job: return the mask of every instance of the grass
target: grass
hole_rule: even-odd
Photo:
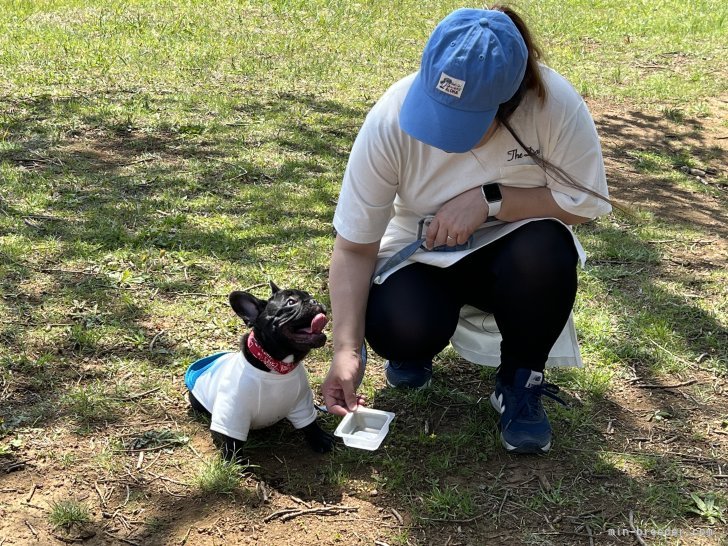
[[[152,471],[178,472],[173,488],[192,482],[188,495],[220,494],[219,510],[240,499],[240,468],[213,458],[200,468],[179,454],[188,453],[187,438],[205,443],[208,424],[187,416],[181,377],[189,362],[217,350],[235,348],[243,326],[227,307],[227,293],[245,287],[264,297],[267,281],[308,290],[328,304],[327,277],[332,240],[331,221],[348,152],[367,110],[392,82],[416,69],[422,45],[436,22],[459,3],[423,1],[344,3],[296,0],[180,3],[50,0],[42,3],[0,2],[0,414],[0,464],[7,465],[51,449],[48,459],[66,475],[90,475],[126,500],[127,483],[135,506],[157,511],[149,520],[148,533],[168,533],[170,508],[146,485],[128,481],[127,472],[141,472],[160,455]],[[504,526],[525,542],[548,540],[519,523],[538,512],[575,516],[601,507],[594,529],[625,523],[630,509],[647,528],[709,526],[722,531],[726,502],[712,476],[726,460],[720,440],[728,416],[719,396],[728,358],[728,276],[720,250],[726,207],[725,151],[707,138],[727,126],[719,103],[726,90],[725,2],[591,2],[519,2],[554,67],[568,77],[594,108],[606,109],[599,128],[618,198],[635,202],[636,218],[615,214],[576,229],[591,259],[581,274],[575,316],[586,368],[553,373],[571,408],[548,405],[558,441],[549,457],[519,463],[503,455],[488,397],[494,374],[463,364],[450,348],[437,357],[434,388],[404,395],[383,391],[375,355],[362,389],[372,404],[397,412],[386,447],[374,453],[338,450],[323,461],[302,460],[286,426],[250,436],[249,449],[270,464],[259,471],[281,493],[317,501],[349,495],[392,505],[406,515],[424,515],[413,529],[394,529],[385,542],[405,544],[420,540],[418,526],[436,534],[440,519],[467,526]],[[699,377],[700,383],[665,393],[658,389],[634,399],[636,375],[644,382],[669,384]],[[312,354],[309,365],[314,388],[323,380],[331,355],[328,347]],[[148,450],[139,470],[127,449],[136,438]],[[702,182],[680,168],[717,169]],[[329,415],[322,424],[331,431],[338,421]],[[663,207],[677,195],[677,213]],[[638,181],[636,195],[628,194],[630,180]],[[60,440],[48,449],[43,434]]]
[[[91,522],[91,517],[87,505],[73,500],[63,500],[52,504],[50,513],[48,517],[49,521],[54,528],[61,527],[68,529],[74,526],[79,526]]]
[[[208,494],[231,494],[239,487],[241,468],[238,464],[225,460],[220,457],[216,457],[209,461],[203,464],[195,478],[195,482],[202,492]]]

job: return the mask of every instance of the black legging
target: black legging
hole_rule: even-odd
[[[570,231],[556,221],[542,220],[528,223],[497,241],[472,253],[452,266],[443,268],[417,263],[393,273],[383,284],[371,286],[366,318],[366,339],[375,352],[386,359],[404,362],[428,361],[446,347],[456,328],[461,307],[468,304],[493,315],[502,336],[500,375],[509,379],[518,367],[543,371],[549,353],[567,321],[575,299],[577,284],[576,262],[577,254]]]

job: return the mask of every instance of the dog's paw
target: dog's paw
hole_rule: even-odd
[[[314,422],[303,429],[306,441],[312,450],[318,453],[325,453],[329,452],[333,449],[335,442],[335,437],[330,433],[320,428],[316,422]]]

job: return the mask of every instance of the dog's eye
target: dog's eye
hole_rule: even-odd
[[[286,302],[287,307],[288,306],[295,305],[297,302],[297,300],[293,298],[289,298]]]

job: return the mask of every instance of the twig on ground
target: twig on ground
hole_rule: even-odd
[[[145,392],[133,394],[125,397],[120,398],[116,398],[122,401],[131,401],[148,395],[158,391],[162,388],[160,387],[156,387]]]
[[[653,340],[648,337],[648,341],[677,360],[682,363],[690,367],[695,367],[694,363],[684,359],[670,351]]]
[[[654,384],[638,384],[634,386],[638,388],[653,389],[665,389],[676,388],[680,387],[687,386],[697,383],[697,379],[692,379],[687,381],[679,383],[666,385]]]
[[[398,511],[393,508],[390,508],[390,510],[400,525],[403,525],[404,522],[402,517],[398,512]]]
[[[30,523],[28,520],[24,520],[24,522],[25,524],[36,538],[38,537],[38,534],[34,527]]]
[[[34,482],[29,493],[25,501],[26,503],[30,503],[34,495],[37,488],[37,484],[35,483]]]
[[[134,453],[139,452],[143,452],[158,451],[162,450],[166,448],[177,446],[179,444],[171,443],[161,444],[163,445],[146,448],[131,448],[120,450],[116,450],[114,451],[121,452]]]
[[[188,443],[187,446],[200,461],[206,462],[205,460],[197,451],[192,445]]]
[[[647,546],[643,539],[641,537],[638,530],[634,527],[634,516],[633,511],[630,510],[629,515],[629,526],[634,535],[633,535],[639,544],[643,546]]]
[[[496,517],[496,521],[500,521],[500,518],[502,510],[509,495],[510,491],[511,490],[507,489],[502,500],[499,506]]]
[[[295,502],[304,506],[307,508],[311,508],[312,506],[310,503],[306,502],[299,498],[294,496],[289,496],[289,498]]]
[[[123,166],[130,166],[146,162],[158,160],[159,156],[154,155],[156,156],[152,156],[143,158],[123,164]]]
[[[336,515],[345,512],[353,512],[358,511],[357,507],[337,505],[327,506],[302,510],[303,509],[285,509],[275,512],[264,518],[263,522],[268,522],[276,518],[280,518],[283,521],[288,521],[297,517],[316,514],[317,515]]]
[[[256,488],[256,492],[262,503],[266,503],[269,501],[269,497],[267,489],[265,482],[261,480],[257,483]]]
[[[107,503],[105,498],[102,494],[98,485],[98,482],[94,482],[94,487],[100,499],[102,508],[106,508]]]
[[[163,329],[156,334],[151,341],[149,345],[149,352],[153,351],[154,346],[156,342],[162,335],[166,334],[166,330]]]
[[[420,518],[424,520],[441,523],[469,523],[487,515],[489,513],[486,512],[479,514],[470,518],[464,519],[458,519],[436,518]]]
[[[187,531],[186,533],[180,542],[180,546],[184,546],[185,545],[188,538],[192,529],[192,526],[190,526]]]
[[[594,541],[591,529],[588,525],[585,525],[585,529],[588,535],[589,541],[590,546],[594,546]]]

